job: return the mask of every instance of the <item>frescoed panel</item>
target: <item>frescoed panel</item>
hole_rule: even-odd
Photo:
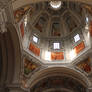
[[[31,61],[33,60],[24,59],[24,74],[27,75],[28,75],[36,69],[37,69],[38,65],[33,62]]]
[[[20,25],[20,29],[22,37],[24,36],[24,25],[23,21]]]
[[[77,55],[78,54],[85,48],[85,45],[83,41],[81,43],[77,45],[74,49]]]
[[[51,55],[51,60],[63,60],[64,59],[64,55],[63,52],[52,52]]]
[[[83,9],[82,8],[80,4],[76,4],[75,2],[71,2],[69,5],[70,9],[74,11],[79,15],[82,16]]]
[[[81,69],[87,73],[90,73],[92,69],[91,68],[91,63],[90,58],[88,58],[84,60],[77,64],[77,67]]]
[[[42,32],[44,27],[46,23],[46,19],[42,17],[40,17],[40,18],[36,24],[35,23],[35,27],[39,30],[38,31]]]
[[[60,30],[60,24],[58,23],[53,23],[52,26],[52,30],[51,35],[54,36],[60,36],[61,35]]]
[[[14,12],[14,17],[17,23],[18,22],[23,18],[23,17],[28,10],[32,8],[31,5],[27,5],[27,6],[19,8],[19,9]]]
[[[40,49],[36,46],[34,44],[30,43],[29,50],[33,52],[36,56],[40,56]]]
[[[65,13],[63,17],[64,19],[65,25],[66,23],[67,31],[68,29],[70,33],[71,32],[79,25],[79,22],[75,16],[73,16],[70,12],[66,12],[68,13]]]
[[[79,81],[70,77],[62,76],[53,76],[45,78],[44,79],[40,81],[34,86],[33,85],[33,89],[32,87],[30,91],[33,92],[44,92],[46,89],[57,88],[60,89],[62,87],[63,88],[69,89],[73,91],[71,92],[75,92],[76,89],[76,92],[86,92],[86,87],[82,85]],[[54,91],[50,91],[51,92],[59,92],[59,91],[55,91],[56,90],[54,89]],[[62,91],[60,90],[60,92],[65,92],[66,91]]]
[[[71,33],[73,30],[73,29],[77,27],[76,23],[75,22],[71,17],[72,16],[68,16],[66,20],[67,25]]]
[[[90,33],[91,38],[92,36],[92,22],[91,20],[89,29]]]

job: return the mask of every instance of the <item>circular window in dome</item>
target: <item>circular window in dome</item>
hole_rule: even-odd
[[[51,1],[50,4],[51,8],[52,8],[56,10],[61,8],[61,6],[62,2],[60,1]]]

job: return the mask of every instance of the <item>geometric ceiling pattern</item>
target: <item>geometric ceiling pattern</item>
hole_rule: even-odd
[[[23,49],[29,54],[33,55],[39,59],[49,61],[63,61],[61,62],[65,63],[65,61],[69,61],[72,58],[76,56],[82,52],[86,49],[88,44],[86,38],[83,34],[83,30],[87,31],[84,29],[87,23],[86,20],[87,15],[85,13],[86,10],[84,8],[86,5],[79,2],[78,3],[72,2],[62,1],[61,7],[59,9],[55,10],[55,9],[51,7],[50,2],[42,2],[25,6],[22,7],[14,11],[14,14],[15,20],[18,24],[20,30],[21,40],[22,41]],[[59,48],[55,47],[57,49],[54,49],[53,45],[54,43],[58,43]],[[75,39],[76,35],[79,35],[79,40],[75,42]],[[37,42],[36,43],[33,39],[34,36],[37,40]],[[69,44],[67,43],[71,42],[71,44]],[[70,56],[74,54],[75,56]],[[89,24],[88,27],[89,29]],[[87,32],[86,35],[88,34]],[[69,45],[68,47],[66,46]],[[77,37],[76,39],[78,39]],[[89,39],[88,37],[87,39]],[[68,54],[68,58],[67,56]],[[67,49],[69,50],[66,50]]]
[[[21,77],[22,83],[22,87],[26,88],[31,86],[27,85],[26,85],[29,81],[33,74],[38,71],[43,67],[45,67],[55,65],[60,66],[69,64],[74,65],[73,67],[79,71],[84,73],[89,76],[92,72],[91,58],[88,55],[87,57],[83,56],[82,55],[87,52],[91,48],[90,39],[92,32],[92,28],[90,25],[91,20],[90,15],[92,14],[90,10],[91,10],[90,6],[88,6],[85,4],[78,2],[77,3],[73,2],[62,1],[61,7],[57,9],[53,9],[51,6],[49,1],[47,2],[42,2],[30,4],[22,7],[18,9],[14,10],[14,17],[19,29],[19,35],[21,47],[23,52],[22,73],[22,79]],[[30,89],[30,92],[56,92],[69,92],[69,90],[79,92],[86,92],[86,87],[76,80],[72,78],[64,76],[54,76],[52,77],[44,78],[44,79],[40,81]],[[78,60],[76,59],[80,57],[83,59]]]

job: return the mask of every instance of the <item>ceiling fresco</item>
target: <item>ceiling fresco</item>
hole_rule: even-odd
[[[83,13],[81,4],[77,4],[73,3],[71,5],[71,1],[70,3],[68,2],[62,2],[61,7],[59,10],[56,10],[52,9],[49,3],[50,2],[46,2],[42,3],[30,5],[27,5],[18,9],[15,11],[14,12],[14,17],[17,23],[18,22],[23,18],[23,16],[27,14],[27,12],[31,14],[29,14],[30,16],[34,13],[32,12],[42,11],[41,15],[40,13],[41,17],[40,16],[38,20],[38,16],[36,20],[34,20],[35,24],[34,26],[41,32],[46,29],[42,29],[45,27],[45,28],[47,27],[46,24],[48,24],[47,18],[48,19],[52,20],[52,17],[57,16],[59,20],[59,22],[62,18],[62,15],[64,19],[67,19],[63,21],[65,21],[65,25],[67,26],[67,30],[70,30],[70,32],[80,24],[80,22],[78,21],[80,20],[81,21],[79,16],[83,17],[82,16],[84,15],[82,15]],[[70,10],[75,13],[77,14],[75,15],[74,15],[67,11],[71,11]],[[60,32],[55,34],[57,35],[55,36],[59,35],[57,36],[60,36]],[[74,18],[72,17],[77,16]],[[54,23],[50,24],[53,25],[53,24]],[[70,15],[72,16],[67,16]],[[77,19],[79,18],[79,20]],[[69,22],[66,22],[67,21]]]
[[[38,21],[35,25],[35,27],[39,30],[37,31],[43,32],[44,28],[46,24],[46,19],[44,17],[40,17]]]
[[[91,73],[92,69],[91,65],[92,67],[91,62],[91,61],[89,57],[83,60],[79,63],[78,62],[77,67],[88,74]]]
[[[64,63],[65,61],[68,62],[72,62],[73,59],[71,58],[75,58],[74,59],[84,51],[88,46],[88,44],[85,37],[83,32],[85,32],[87,36],[87,30],[84,29],[87,24],[89,29],[90,28],[90,35],[91,33],[91,26],[89,27],[88,22],[85,21],[85,20],[87,16],[85,13],[86,11],[85,9],[84,11],[83,4],[78,2],[79,3],[63,1],[61,3],[61,7],[57,9],[55,9],[51,7],[50,2],[40,2],[35,4],[29,5],[24,6],[15,11],[15,20],[16,22],[16,16],[18,19],[17,24],[18,24],[20,31],[21,35],[21,39],[23,46],[23,50],[27,52],[28,54],[33,55],[44,62],[43,60],[45,60],[46,63],[50,61],[55,61],[55,62],[59,61]],[[57,42],[60,43],[60,48],[54,50],[53,43]],[[38,40],[39,41],[35,42],[33,40],[33,36],[36,36]],[[79,35],[79,39],[78,36],[76,39],[79,40],[75,42],[75,35],[77,34]],[[18,14],[16,11],[19,11]],[[91,25],[91,23],[89,24]]]
[[[35,85],[34,86],[34,87],[30,89],[30,92],[43,92],[48,89],[55,88],[53,89],[57,88],[55,89],[60,88],[64,88],[69,89],[74,92],[86,92],[86,88],[80,83],[78,81],[68,77],[64,76],[53,76],[46,78],[40,81]]]
[[[20,33],[21,37],[20,38],[21,43],[23,46],[24,47],[21,46],[23,53],[23,55],[29,56],[24,58],[23,59],[23,63],[21,79],[21,83],[23,88],[30,88],[30,86],[26,84],[29,83],[30,78],[31,78],[36,71],[38,71],[43,68],[43,67],[48,68],[48,66],[53,65],[62,67],[62,65],[66,65],[70,64],[73,68],[77,67],[76,70],[80,72],[85,72],[85,74],[89,74],[88,75],[92,73],[91,59],[88,58],[82,61],[78,61],[78,64],[76,59],[79,57],[83,57],[82,54],[83,54],[88,50],[89,50],[91,46],[89,46],[89,37],[88,32],[91,36],[92,34],[92,20],[91,22],[89,21],[87,22],[85,21],[86,17],[91,18],[89,17],[92,13],[91,12],[91,8],[85,4],[81,3],[77,2],[79,3],[72,2],[62,1],[61,6],[57,9],[52,8],[50,4],[50,1],[45,1],[47,2],[41,2],[28,5],[21,7],[18,9],[14,11],[14,15],[15,21],[18,26]],[[63,88],[71,90],[71,92],[86,92],[86,87],[83,86],[80,82],[75,79],[65,76],[50,76],[52,77],[45,78],[33,86],[30,90],[30,92],[45,92],[45,90],[50,90],[48,92],[68,92],[70,91],[62,90]],[[55,45],[56,50],[55,48],[54,50],[54,43],[59,43],[59,45]],[[26,26],[25,23],[25,15],[26,17]],[[87,29],[85,29],[86,24],[88,28],[88,29]],[[34,41],[33,38],[33,37],[35,37]],[[55,89],[56,87],[57,89],[56,91]],[[78,35],[77,36],[77,37],[74,36]],[[73,63],[74,65],[74,66],[72,65]],[[54,91],[52,89],[53,89],[54,87]],[[90,28],[90,30],[87,30],[89,29]],[[88,8],[88,12],[87,10]],[[34,61],[33,59],[34,57]],[[76,61],[76,65],[75,63]]]
[[[26,57],[24,60],[24,69],[23,67],[24,71],[24,75],[28,76],[28,75],[36,70],[37,70],[40,65],[36,64],[38,63],[33,62],[32,58],[31,60],[28,60]]]
[[[25,14],[30,8],[29,4],[28,6],[22,7],[14,12],[14,16],[17,23],[18,22],[22,19]]]

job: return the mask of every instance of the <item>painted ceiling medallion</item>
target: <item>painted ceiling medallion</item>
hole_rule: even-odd
[[[51,1],[50,4],[51,8],[53,8],[55,10],[60,9],[62,4],[62,2],[60,1]]]

